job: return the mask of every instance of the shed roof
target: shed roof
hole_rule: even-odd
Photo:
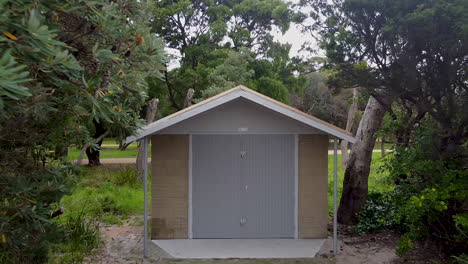
[[[241,85],[240,85],[231,89],[212,97],[184,109],[156,121],[143,127],[137,131],[136,135],[128,137],[126,141],[129,143],[138,140],[155,133],[163,129],[195,116],[231,101],[239,98],[243,98],[269,109],[324,132],[325,133],[350,142],[354,143],[355,139],[350,132],[344,130],[333,125],[285,104],[259,93]]]

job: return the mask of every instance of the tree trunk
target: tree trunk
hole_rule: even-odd
[[[159,102],[159,99],[155,98],[149,101],[147,106],[145,118],[146,123],[149,124],[153,122],[154,121]],[[144,152],[143,145],[139,141],[138,146],[138,153],[136,161],[136,166],[137,174],[136,176],[142,179],[142,178],[144,171]]]
[[[348,113],[346,126],[345,130],[351,132],[352,130],[353,125],[355,121],[356,115],[358,108],[358,98],[359,94],[357,88],[353,88],[353,100],[352,104],[349,109]],[[348,160],[348,146],[349,142],[344,140],[342,140],[340,145],[341,149],[342,157],[342,165],[341,163],[342,168],[345,168]]]
[[[382,158],[384,158],[386,153],[385,152],[385,139],[383,136],[381,139],[381,154]]]
[[[77,166],[81,165],[81,163],[83,159],[84,153],[87,152],[91,145],[91,143],[86,143],[83,147],[80,153],[78,160],[77,159],[76,164]],[[110,130],[106,130],[103,134],[98,137],[96,141],[102,143],[103,139],[110,133]],[[98,153],[97,161],[99,162],[98,164],[100,165],[99,155]],[[98,145],[101,146],[101,144]],[[93,163],[95,162],[94,160]]]
[[[375,144],[376,138],[375,133],[379,128],[386,112],[386,107],[373,97],[370,97],[367,105],[359,125],[356,135],[356,141],[353,145],[345,172],[343,187],[338,214],[338,221],[342,224],[355,224],[357,221],[357,214],[365,203],[367,199],[368,191],[368,180],[373,149]]]
[[[96,122],[98,121],[93,120],[93,122],[95,126],[95,132],[94,137],[96,140],[96,144],[98,147],[97,149],[91,148],[93,147],[88,147],[86,150],[86,154],[88,158],[88,166],[98,166],[102,165],[100,162],[100,149],[104,138],[103,135],[107,135],[109,132],[103,127],[102,123]]]
[[[188,89],[184,102],[184,104],[183,108],[185,108],[191,106],[193,97],[194,95],[194,91],[195,93],[194,89],[190,88],[191,89]]]

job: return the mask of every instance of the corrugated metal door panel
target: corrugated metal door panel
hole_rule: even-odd
[[[241,203],[240,207],[241,219],[246,222],[241,225],[241,236],[244,238],[290,238],[294,237],[294,152],[294,135],[241,135],[241,151],[245,151],[245,155],[241,160],[240,168],[241,172]]]
[[[240,194],[239,190],[240,182],[240,176],[239,136],[227,135],[192,135],[192,205],[193,211],[192,226],[193,238],[240,238],[240,227],[239,223],[240,215]]]

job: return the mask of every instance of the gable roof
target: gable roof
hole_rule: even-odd
[[[244,86],[240,85],[231,89],[172,114],[145,126],[138,130],[135,136],[131,136],[126,139],[127,144],[128,143],[138,140],[155,133],[163,129],[202,113],[218,106],[239,98],[243,98],[269,109],[324,132],[325,133],[347,141],[353,143],[355,142],[355,139],[350,132],[344,130],[333,125],[285,104],[250,89]]]

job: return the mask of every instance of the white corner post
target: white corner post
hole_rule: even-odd
[[[148,136],[143,138],[143,146],[144,155],[143,153],[144,165],[144,173],[143,177],[144,185],[144,217],[143,215],[144,227],[143,254],[144,258],[148,257],[148,224],[148,170],[148,144],[149,138]]]
[[[333,192],[333,254],[336,255],[338,254],[338,250],[337,231],[337,176],[338,156],[337,152],[338,144],[337,139],[338,138],[334,137],[334,158],[333,179],[334,177],[333,183],[334,187]]]

